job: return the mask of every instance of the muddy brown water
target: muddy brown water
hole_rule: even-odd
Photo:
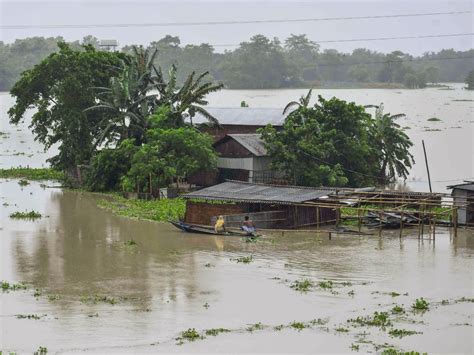
[[[21,188],[14,179],[0,181],[1,195],[1,279],[12,282],[26,281],[30,289],[1,293],[1,350],[31,352],[42,346],[59,353],[182,352],[351,352],[351,344],[358,344],[360,352],[376,352],[376,346],[387,343],[400,349],[432,352],[469,353],[473,351],[473,302],[454,302],[462,297],[473,298],[474,236],[472,231],[460,230],[456,240],[449,229],[437,229],[435,240],[418,240],[416,230],[406,230],[400,241],[397,231],[384,233],[382,237],[336,235],[330,240],[322,234],[267,235],[256,243],[245,243],[241,238],[194,235],[183,233],[166,224],[134,220],[115,216],[97,207],[97,195],[42,187],[38,181]],[[395,328],[415,330],[423,333],[400,339],[389,337],[387,331],[372,327],[352,327],[346,320],[378,311],[389,311],[396,304],[403,305],[408,313],[402,317],[392,316]],[[199,331],[218,327],[229,328],[232,332],[178,345],[176,339],[184,329],[195,328]],[[335,282],[334,293],[317,287],[303,294],[290,288],[291,282],[306,279],[314,281],[331,280]],[[306,322],[319,318],[327,320],[327,324],[300,331],[289,328],[277,331],[270,327],[297,321]],[[44,218],[34,221],[14,220],[7,217],[12,211],[34,209],[43,214]],[[412,313],[409,308],[418,297],[424,297],[431,304],[427,313]],[[84,302],[84,296],[106,296],[117,300],[117,304]],[[244,330],[251,324],[260,322],[269,327],[252,332]],[[17,314],[38,314],[41,320],[17,319]],[[251,264],[236,263],[235,258],[253,255]],[[137,246],[126,246],[125,241],[135,239]],[[346,334],[335,330],[340,326],[350,329]],[[49,300],[49,295],[59,295],[59,300]],[[400,293],[398,297],[389,296],[390,291]],[[40,290],[41,296],[34,297],[35,289]],[[450,300],[448,305],[439,304],[444,299]],[[341,282],[350,282],[352,286],[342,286]]]

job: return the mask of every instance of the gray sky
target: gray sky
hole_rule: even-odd
[[[1,25],[49,25],[68,24],[81,25],[94,24],[226,21],[245,20],[314,18],[404,14],[453,11],[473,11],[474,0],[431,1],[427,0],[397,1],[378,0],[368,1],[347,0],[319,1],[261,1],[231,0],[209,1],[202,0],[188,1],[142,1],[80,0],[46,1],[39,0],[19,1],[0,0]],[[0,33],[0,39],[8,43],[17,39],[34,36],[62,36],[67,40],[76,40],[91,34],[101,39],[117,39],[120,45],[131,44],[145,44],[161,38],[167,34],[178,35],[183,43],[238,44],[256,34],[263,34],[269,37],[278,37],[282,40],[292,33],[297,34],[306,33],[311,40],[331,40],[467,33],[474,32],[474,18],[472,13],[459,15],[381,19],[286,23],[242,24],[223,25],[122,28],[105,28],[3,29]],[[342,51],[350,51],[355,48],[363,47],[387,53],[397,49],[417,55],[427,51],[437,51],[443,48],[462,50],[473,48],[474,36],[458,37],[322,44],[321,48],[335,48]],[[218,47],[216,51],[222,51],[226,48]]]

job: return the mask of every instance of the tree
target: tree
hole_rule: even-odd
[[[351,67],[350,74],[351,78],[356,82],[367,82],[369,78],[369,72],[366,66],[362,65],[357,65],[352,68]]]
[[[396,119],[406,116],[403,114],[392,115],[383,112],[383,103],[376,108],[371,133],[371,140],[375,145],[376,151],[379,155],[380,169],[378,175],[381,181],[392,181],[398,176],[404,179],[408,177],[409,170],[414,162],[413,156],[408,150],[414,145],[396,122]]]
[[[193,174],[201,170],[210,170],[214,169],[217,161],[217,157],[212,145],[214,140],[209,135],[201,133],[194,128],[190,127],[183,127],[172,129],[164,129],[158,128],[147,130],[147,143],[141,146],[133,156],[130,169],[123,181],[128,186],[133,186],[133,182],[145,189],[150,184],[150,176],[152,176],[152,180],[156,185],[151,188],[162,186],[171,182],[173,178],[183,178]]]
[[[319,96],[316,104],[312,106],[307,105],[309,94],[298,103],[294,102],[291,106],[299,107],[288,115],[281,131],[269,126],[260,131],[269,154],[272,158],[272,164],[275,169],[281,171],[293,183],[299,185],[318,186],[322,185],[329,186],[363,186],[374,182],[374,175],[377,171],[377,156],[373,150],[369,140],[370,122],[370,115],[366,113],[364,107],[335,98],[326,100]]]
[[[431,66],[430,66],[424,69],[426,70],[424,70],[426,77],[426,81],[432,84],[435,84],[439,82],[440,71],[439,67]]]
[[[91,87],[106,86],[112,76],[117,74],[116,68],[125,57],[121,54],[96,51],[92,46],[86,46],[80,51],[72,50],[65,42],[58,42],[59,52],[51,54],[39,64],[24,72],[21,78],[12,88],[11,93],[16,100],[15,104],[8,112],[11,124],[18,124],[27,110],[33,107],[36,111],[32,117],[31,127],[36,140],[40,141],[47,149],[58,143],[59,154],[49,159],[53,167],[73,172],[78,165],[88,163],[94,149],[94,141],[100,133],[100,122],[104,119],[104,115],[98,112],[84,110],[94,104],[96,96]]]
[[[471,70],[465,80],[465,82],[467,85],[467,89],[470,90],[474,90],[474,70]]]

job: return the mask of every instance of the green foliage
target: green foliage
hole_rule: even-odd
[[[399,305],[397,305],[393,307],[391,311],[394,314],[400,314],[405,313],[405,311],[403,307]]]
[[[104,295],[93,295],[89,296],[82,296],[81,298],[81,302],[84,303],[94,304],[103,303],[107,303],[113,305],[117,304],[118,302],[119,301],[115,298]]]
[[[29,319],[38,320],[42,317],[36,314],[19,314],[15,316],[17,317],[15,318],[20,319]]]
[[[270,125],[260,131],[268,152],[272,159],[272,164],[275,169],[283,172],[287,178],[295,185],[317,186],[365,186],[375,183],[377,179],[372,177],[378,173],[378,153],[373,147],[374,142],[370,141],[372,121],[370,116],[363,107],[334,98],[326,100],[319,95],[318,102],[313,106],[309,106],[311,90],[306,97],[302,97],[300,102],[292,102],[287,105],[285,111],[298,107],[286,117],[282,130],[278,131]]]
[[[220,334],[221,333],[225,333],[230,332],[230,330],[225,328],[213,328],[205,331],[205,334],[209,336],[216,336]]]
[[[0,169],[0,178],[22,178],[28,180],[61,180],[64,178],[64,174],[56,170],[48,168],[24,168],[18,167],[20,168]]]
[[[436,117],[432,117],[426,120],[432,122],[438,122],[442,120]]]
[[[194,341],[201,338],[201,335],[197,332],[195,328],[189,328],[181,333],[181,338],[186,340],[189,341]]]
[[[416,311],[424,311],[429,310],[429,303],[422,297],[417,299],[416,299],[414,304],[412,305],[412,309]]]
[[[24,211],[26,212],[17,211],[9,215],[10,218],[15,219],[30,219],[32,220],[41,218],[42,216],[39,212],[31,210],[32,211]]]
[[[34,353],[34,355],[46,355],[48,353],[48,349],[46,347],[40,346],[39,346],[37,350]]]
[[[415,331],[403,329],[392,329],[388,332],[389,334],[389,335],[393,337],[402,338],[406,336],[415,335],[413,334],[418,334],[420,333]]]
[[[257,330],[261,330],[265,328],[264,327],[262,323],[260,322],[253,324],[246,328],[246,329],[248,332],[252,332]]]
[[[290,323],[290,327],[291,327],[299,331],[300,331],[306,328],[308,326],[304,323],[300,322],[293,321],[295,322]]]
[[[28,288],[26,284],[22,283],[12,283],[5,281],[1,281],[1,286],[2,292],[15,291],[20,290],[24,290]]]
[[[291,288],[295,290],[303,293],[307,292],[313,287],[313,283],[312,281],[308,279],[301,280],[303,281],[295,280],[290,286]]]
[[[323,289],[332,289],[334,285],[332,281],[328,280],[326,281],[322,281],[318,283],[318,286]]]
[[[24,179],[20,179],[18,182],[19,185],[21,186],[25,186],[29,185],[29,182],[28,181]]]
[[[421,353],[414,351],[405,352],[403,351],[399,351],[393,348],[389,348],[382,351],[381,355],[427,355],[427,353]]]
[[[252,255],[248,256],[245,256],[239,257],[235,259],[237,263],[249,264],[250,263],[254,260],[253,259]]]
[[[130,200],[117,196],[113,196],[108,200],[100,200],[97,206],[111,210],[115,214],[121,216],[158,221],[166,221],[170,219],[176,220],[184,217],[185,207],[185,201],[182,199],[171,199],[149,200]]]
[[[349,319],[348,322],[351,323],[361,326],[374,326],[383,328],[392,325],[392,323],[389,318],[389,316],[387,312],[374,312],[373,316],[359,317],[353,319]]]
[[[85,46],[82,51],[72,49],[65,42],[58,42],[59,52],[51,54],[40,63],[22,73],[21,79],[14,85],[10,92],[16,99],[15,105],[8,110],[11,124],[18,124],[22,119],[27,109],[33,108],[37,111],[33,114],[30,127],[37,140],[45,145],[45,150],[58,143],[59,154],[50,159],[52,166],[61,170],[73,170],[77,165],[87,163],[93,151],[94,140],[100,133],[103,116],[95,112],[83,111],[94,104],[95,97],[94,92],[89,88],[97,86],[105,86],[116,71],[116,67],[124,56],[114,52],[98,52],[91,46]]]

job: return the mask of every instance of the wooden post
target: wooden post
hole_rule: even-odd
[[[338,208],[340,207],[336,208],[336,227],[339,226],[340,222],[340,208]]]
[[[379,237],[381,237],[382,231],[382,219],[381,215],[382,215],[380,211],[379,213]]]
[[[458,219],[458,209],[456,206],[453,210],[454,227],[454,236],[456,239],[457,235],[457,231]]]
[[[433,220],[433,242],[435,239],[435,235],[436,231],[435,233],[436,227],[436,214]]]
[[[316,207],[316,217],[317,225],[317,229],[319,232],[320,224],[320,212],[319,207]]]
[[[399,236],[400,240],[402,238],[403,222],[404,213],[402,209],[400,223],[400,229]]]
[[[422,144],[423,148],[425,161],[427,172],[429,185],[430,191],[431,194],[432,192],[432,188],[431,184],[430,173],[428,163],[426,151],[425,147],[424,140],[422,140]]]
[[[329,234],[329,240],[331,240],[332,236],[330,231]]]

